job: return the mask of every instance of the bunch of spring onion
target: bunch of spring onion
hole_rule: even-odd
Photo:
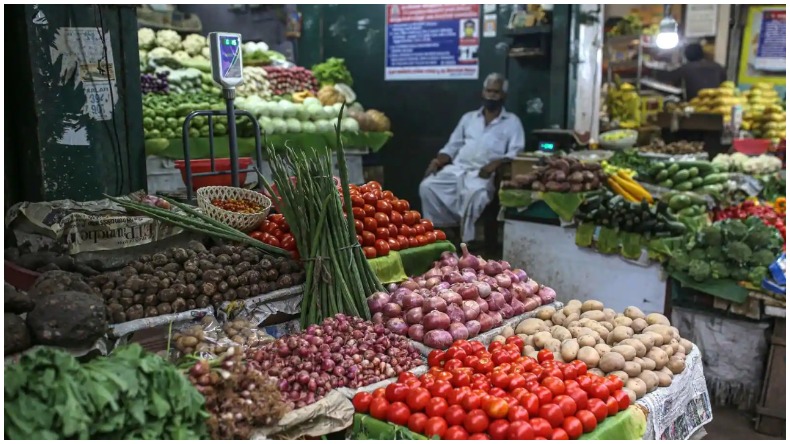
[[[353,218],[345,218],[343,205],[348,215],[352,213],[344,151],[340,137],[340,123],[343,113],[341,108],[336,129],[338,151],[337,156],[341,181],[342,201],[333,179],[331,149],[295,148],[287,147],[282,151],[275,151],[273,146],[266,146],[273,180],[277,188],[276,193],[261,175],[267,189],[288,223],[300,256],[305,263],[306,277],[301,314],[301,324],[303,328],[320,322],[327,317],[342,313],[369,319],[370,315],[365,298],[373,293],[384,289],[370,267],[357,240]]]

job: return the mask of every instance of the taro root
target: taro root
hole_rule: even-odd
[[[187,284],[191,284],[197,281],[198,277],[199,276],[195,273],[191,272],[187,272],[186,274],[185,272],[185,281]]]
[[[199,269],[204,272],[209,270],[213,270],[215,267],[214,268],[214,263],[206,259],[203,259],[199,261]]]
[[[168,262],[168,258],[165,254],[161,253],[157,253],[153,255],[152,256],[152,261],[155,266],[160,267],[166,265]]]
[[[235,270],[237,275],[241,275],[245,273],[250,270],[252,266],[249,262],[243,261],[235,265]]]
[[[261,292],[260,288],[258,284],[253,284],[249,286],[251,297],[255,297],[261,294]]]
[[[107,310],[109,317],[110,322],[115,323],[121,323],[126,321],[125,308],[123,305],[116,303],[112,303],[107,306]]]
[[[149,255],[144,255],[140,257],[140,261],[144,263],[150,262],[152,261],[152,257]]]
[[[127,278],[138,274],[138,271],[133,267],[129,265],[128,265],[121,270],[121,274],[122,276]]]
[[[168,288],[160,291],[157,296],[160,301],[164,303],[169,303],[175,300],[176,296],[176,292],[172,288]]]
[[[216,263],[223,266],[230,265],[231,263],[231,259],[229,255],[225,254],[219,254],[221,255],[217,256]]]
[[[238,294],[236,290],[234,289],[230,289],[222,295],[224,301],[233,301],[237,299],[238,299]]]
[[[211,305],[218,306],[222,304],[225,301],[222,294],[216,294],[212,296],[210,301]]]
[[[228,284],[231,288],[237,288],[239,285],[239,280],[237,276],[233,275],[234,276],[229,276],[226,280]]]
[[[191,283],[186,286],[187,290],[186,292],[188,297],[192,297],[193,298],[199,294],[199,291],[196,285],[195,285]]]
[[[128,288],[125,288],[121,290],[121,292],[120,297],[127,298],[133,298],[134,294],[134,291]]]
[[[130,321],[140,319],[144,317],[144,308],[141,304],[136,304],[126,309],[125,313],[127,320]]]
[[[171,272],[175,273],[181,270],[181,266],[179,264],[175,263],[169,263],[162,267],[162,270],[169,273]]]
[[[266,257],[260,261],[259,266],[261,268],[264,270],[268,270],[272,268],[273,264],[269,257],[268,256]]]
[[[162,289],[166,289],[170,287],[172,281],[171,280],[169,277],[164,277],[166,278],[161,279],[159,284],[159,288]]]
[[[240,253],[242,261],[246,261],[252,263],[256,262],[257,256],[253,249],[247,248]]]
[[[7,312],[18,314],[26,313],[33,309],[35,304],[28,294],[18,291],[12,286],[9,284],[5,283],[4,288],[4,311]]]
[[[185,311],[187,308],[187,304],[184,298],[180,297],[178,297],[173,301],[171,305],[173,313],[179,313]]]
[[[35,302],[40,296],[67,291],[77,291],[85,293],[92,293],[91,286],[85,282],[80,274],[56,270],[54,271],[47,271],[37,278],[35,282],[28,292],[29,297]]]
[[[164,302],[162,303],[161,303],[156,307],[159,314],[159,315],[170,314],[173,312],[172,308],[170,303]]]
[[[256,284],[260,281],[261,277],[261,275],[258,271],[254,270],[251,270],[246,273],[248,280],[249,284]]]
[[[206,308],[210,304],[210,300],[208,296],[206,295],[200,295],[195,299],[196,307],[199,308]],[[189,299],[187,302],[189,306]]]
[[[201,291],[204,295],[209,296],[211,296],[215,294],[217,289],[215,284],[210,282],[204,282],[201,286]]]
[[[15,314],[11,313],[4,313],[4,354],[7,355],[23,351],[31,347],[32,343],[31,336],[27,326],[22,318]]]
[[[187,260],[183,265],[184,271],[192,273],[196,273],[200,270],[196,261],[192,260]]]
[[[240,263],[242,260],[241,255],[237,253],[234,253],[230,255],[230,258],[231,264],[235,265]]]
[[[239,299],[246,299],[250,297],[251,297],[251,291],[249,287],[247,286],[240,286],[236,291],[237,294]]]
[[[186,302],[187,306],[187,310],[193,310],[197,308],[198,308],[196,303],[195,299],[187,299]]]
[[[265,274],[266,274],[266,280],[272,282],[270,281],[275,281],[278,279],[279,275],[278,271],[273,268],[268,270]]]
[[[133,297],[130,298],[122,297],[118,299],[119,304],[124,308],[128,308],[135,304],[135,301]]]
[[[216,270],[208,270],[203,273],[202,278],[203,282],[206,283],[216,283],[220,281],[222,279],[220,273]]]
[[[248,276],[246,273],[237,277],[239,284],[239,286],[244,286],[249,285],[249,281]]]
[[[224,293],[225,292],[230,288],[227,282],[226,281],[222,281],[217,284],[217,289],[220,293]]]
[[[188,258],[189,257],[186,250],[182,248],[174,248],[173,251],[172,255],[174,260],[179,264],[185,262]]]
[[[276,288],[279,289],[289,288],[293,286],[294,286],[294,284],[293,280],[289,274],[287,274],[280,276],[277,280],[276,284]]]
[[[187,248],[195,252],[199,253],[203,252],[207,252],[206,246],[201,243],[201,242],[194,240],[192,240],[187,243]]]
[[[36,306],[27,316],[27,324],[37,343],[45,345],[74,347],[92,345],[97,339],[105,334],[107,325],[104,301],[100,298],[92,294],[67,291],[40,297],[36,301]]]
[[[286,274],[291,273],[292,269],[290,261],[284,261],[279,264],[279,270],[280,274]]]
[[[185,284],[181,283],[174,283],[170,288],[175,294],[176,298],[183,298],[187,296],[187,287]]]
[[[159,316],[159,312],[158,312],[156,307],[155,306],[145,307],[145,316],[146,318],[151,317],[155,317]]]
[[[144,267],[144,265],[141,261],[137,260],[139,261],[134,261],[129,265],[134,268],[138,273],[142,271]]]
[[[225,273],[225,277],[232,276],[236,276],[237,274],[236,269],[232,266],[230,265],[228,265],[222,268]]]
[[[266,282],[262,282],[258,284],[259,286],[259,290],[258,295],[269,293],[275,289],[275,283]]]
[[[156,294],[150,294],[145,296],[144,300],[143,305],[147,307],[152,306],[156,306],[159,302],[158,298]]]

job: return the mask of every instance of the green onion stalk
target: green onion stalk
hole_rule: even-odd
[[[264,143],[277,192],[258,171],[260,179],[288,223],[306,271],[300,323],[303,328],[339,313],[370,319],[370,314],[366,300],[371,293],[384,290],[367,261],[356,236],[353,218],[345,216],[352,213],[346,163],[340,132],[340,120],[343,114],[343,105],[336,125],[337,153],[341,183],[342,200],[334,182],[332,170],[332,149],[293,148],[286,143],[284,150],[277,150],[267,143],[264,134]]]

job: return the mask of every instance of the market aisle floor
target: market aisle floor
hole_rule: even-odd
[[[704,427],[707,433],[703,440],[763,440],[782,439],[761,434],[755,431],[754,426],[754,422],[749,414],[741,412],[734,408],[724,407],[713,407],[713,421]]]

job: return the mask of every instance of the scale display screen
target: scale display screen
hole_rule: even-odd
[[[538,149],[543,152],[552,152],[554,151],[556,146],[554,142],[549,142],[541,141],[540,143],[539,141]]]
[[[220,58],[220,62],[222,77],[229,78],[238,78],[242,76],[240,59],[241,55],[241,50],[238,37],[234,36],[219,36]]]

